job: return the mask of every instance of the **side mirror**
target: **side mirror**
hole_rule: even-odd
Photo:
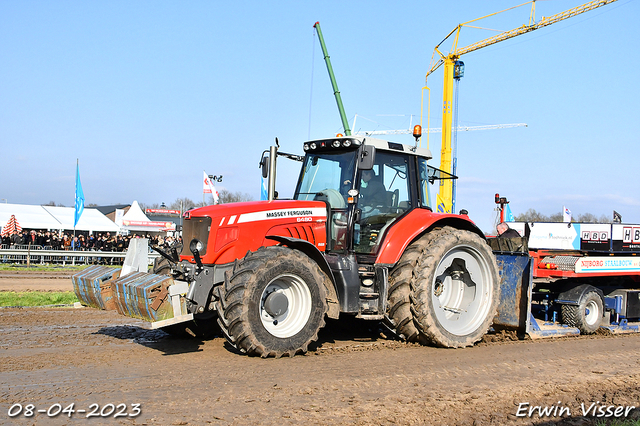
[[[269,157],[265,155],[262,159],[260,163],[262,176],[263,178],[267,178],[268,177],[269,167]]]
[[[375,155],[376,151],[375,146],[363,145],[361,151],[359,161],[359,169],[364,170],[372,170],[375,160]]]

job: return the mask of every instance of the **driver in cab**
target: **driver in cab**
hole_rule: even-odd
[[[387,193],[383,183],[373,170],[363,170],[361,174],[361,185],[359,205],[364,217],[380,213],[379,207],[385,207],[387,200]]]

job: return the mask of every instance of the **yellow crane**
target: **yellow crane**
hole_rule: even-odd
[[[441,160],[440,169],[450,174],[452,173],[452,127],[454,80],[463,71],[463,64],[459,59],[462,55],[482,48],[532,31],[614,2],[615,0],[594,0],[582,5],[548,17],[543,17],[536,24],[535,19],[535,6],[536,0],[534,0],[460,24],[455,28],[435,47],[430,69],[426,75],[425,79],[442,65],[444,64],[443,108]],[[457,46],[460,32],[463,27],[473,27],[469,24],[528,4],[532,4],[529,23],[516,28],[485,39],[461,48]],[[444,212],[452,212],[454,192],[452,179],[441,179],[439,193],[437,197],[437,211]],[[453,35],[452,48],[448,54],[443,54],[440,50],[440,46]]]

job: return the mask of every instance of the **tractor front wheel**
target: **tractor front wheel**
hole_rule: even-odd
[[[255,252],[249,253],[234,266],[233,270],[227,273],[223,284],[215,288],[216,302],[219,324],[229,342],[240,351],[252,355],[279,357],[283,355],[293,356],[297,353],[307,352],[310,343],[317,340],[319,331],[325,324],[324,318],[327,308],[325,284],[328,279],[315,262],[301,252],[280,246],[262,247]]]

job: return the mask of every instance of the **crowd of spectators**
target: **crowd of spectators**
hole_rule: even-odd
[[[176,238],[167,236],[155,235],[141,235],[137,234],[123,235],[113,235],[109,232],[92,234],[81,232],[75,234],[67,232],[44,231],[40,230],[23,230],[19,233],[15,233],[9,236],[2,237],[2,244],[3,248],[7,248],[32,245],[47,250],[68,250],[122,252],[128,248],[129,243],[132,238],[149,238],[149,246],[158,246],[164,248],[168,248],[176,242],[180,242],[181,237]]]

